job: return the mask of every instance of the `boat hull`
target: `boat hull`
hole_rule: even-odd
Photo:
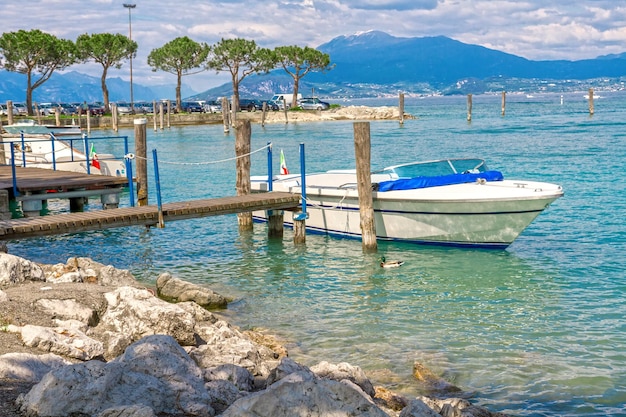
[[[501,181],[497,183],[454,185],[421,190],[378,192],[373,193],[374,216],[377,239],[400,241],[412,243],[493,248],[507,248],[535,218],[555,200],[563,195],[561,188],[553,184],[535,182]],[[306,227],[308,231],[346,237],[360,238],[361,234],[358,194],[354,189],[340,190],[307,186],[306,199]],[[294,213],[286,212],[284,221],[287,226],[292,226]],[[301,192],[299,187],[280,188],[280,183],[274,190]],[[266,221],[266,213],[256,212],[252,214],[256,220]]]

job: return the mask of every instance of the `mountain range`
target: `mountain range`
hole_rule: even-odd
[[[467,44],[442,36],[401,38],[377,30],[358,34],[338,37],[316,48],[330,55],[333,70],[309,73],[300,82],[300,92],[305,95],[311,94],[332,99],[391,96],[403,92],[409,95],[486,93],[503,91],[540,92],[580,91],[589,88],[622,89],[626,80],[626,53],[576,61],[556,60],[535,61],[477,45]],[[77,73],[57,74],[34,92],[36,101],[101,101],[100,78]],[[275,92],[291,92],[293,80],[283,69],[276,69],[267,74],[248,76],[240,85],[240,97],[267,99]],[[24,75],[0,71],[0,101],[24,96]],[[136,101],[172,96],[174,86],[149,87],[133,83]],[[232,95],[231,83],[194,94],[187,86],[182,95],[190,99],[209,100]],[[107,80],[112,101],[127,99],[128,83],[118,78]]]

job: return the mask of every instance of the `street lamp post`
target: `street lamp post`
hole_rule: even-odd
[[[133,86],[133,77],[132,56],[132,52],[130,55],[130,99],[131,113],[134,114],[134,107]],[[137,4],[123,3],[123,7],[127,8],[129,13],[129,40],[133,41],[132,40],[132,31],[131,14],[131,10],[135,8]]]

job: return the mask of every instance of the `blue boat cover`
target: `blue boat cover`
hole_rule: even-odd
[[[378,191],[384,192],[386,191],[418,189],[439,186],[476,182],[477,179],[484,179],[487,181],[503,181],[503,174],[498,171],[486,171],[478,173],[467,173],[453,174],[438,176],[426,176],[407,179],[402,179],[380,182],[378,185]]]

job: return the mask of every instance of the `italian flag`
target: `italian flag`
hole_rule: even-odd
[[[97,155],[95,151],[95,148],[93,142],[91,145],[89,159],[90,157],[91,165],[99,170],[101,169],[100,163],[99,163]]]
[[[284,154],[282,149],[281,148],[280,155],[280,171],[282,175],[286,175],[290,173],[289,172],[286,165]]]

